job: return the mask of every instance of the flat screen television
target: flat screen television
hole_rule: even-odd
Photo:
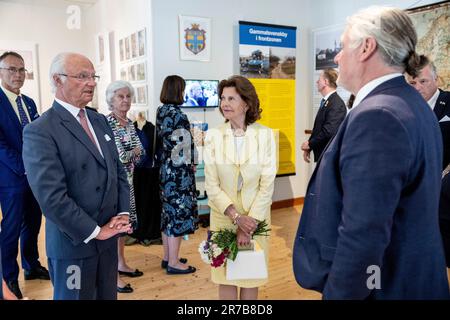
[[[187,108],[212,108],[220,106],[219,105],[218,88],[219,80],[208,80],[190,79],[186,79],[186,84],[184,102],[180,107]]]

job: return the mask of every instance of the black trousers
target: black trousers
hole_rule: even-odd
[[[153,240],[161,238],[161,231],[160,227],[161,221],[161,204],[159,194],[159,168],[135,168],[134,175],[134,188],[138,226],[134,233],[131,236],[141,241],[146,240]]]

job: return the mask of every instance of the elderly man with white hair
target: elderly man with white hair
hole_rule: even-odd
[[[144,149],[139,139],[132,121],[127,118],[127,114],[131,107],[131,103],[134,95],[134,89],[130,83],[126,81],[119,80],[111,83],[106,90],[106,100],[110,110],[112,111],[107,117],[108,122],[113,132],[115,141],[119,154],[119,158],[127,174],[127,178],[130,188],[130,212],[129,220],[132,224],[133,230],[136,230],[138,221],[137,220],[133,180],[134,168],[140,161],[145,153]],[[119,275],[131,277],[139,277],[144,274],[137,269],[134,270],[127,265],[124,254],[125,237],[118,238],[118,271]],[[118,276],[117,287],[118,292],[123,293],[132,293],[133,289],[130,284],[126,284]]]
[[[54,289],[54,300],[117,299],[116,281],[118,264],[116,235],[132,231],[128,218],[130,203],[127,177],[119,158],[112,131],[105,116],[84,108],[92,100],[98,77],[90,60],[83,55],[72,53],[60,53],[53,59],[50,69],[50,80],[55,92],[55,100],[52,107],[39,118],[25,127],[24,134],[23,158],[28,180],[32,190],[46,218],[46,245],[49,270]]]
[[[353,107],[344,120],[334,138],[325,150],[309,183],[293,253],[295,277],[302,287],[322,292],[325,299],[449,299],[449,293],[442,242],[439,231],[438,208],[442,163],[442,143],[436,118],[419,93],[407,83],[402,75],[404,71],[415,72],[419,57],[415,50],[417,42],[416,32],[408,15],[400,9],[385,7],[372,7],[361,11],[349,18],[342,39],[343,48],[335,58],[340,70],[338,84],[356,95]]]

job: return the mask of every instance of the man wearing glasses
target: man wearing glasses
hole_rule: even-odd
[[[22,296],[18,283],[19,267],[17,261],[19,239],[20,238],[22,267],[25,271],[25,280],[40,279],[49,280],[48,271],[40,265],[37,241],[41,223],[42,215],[39,207],[28,184],[22,158],[22,132],[24,127],[39,117],[35,103],[32,99],[22,94],[20,90],[24,84],[26,73],[23,59],[17,52],[5,52],[0,57],[0,76],[1,80],[0,91],[0,202],[3,218],[1,225],[1,258],[3,269],[3,276],[9,289],[21,300]]]
[[[90,60],[84,56],[73,53],[61,53],[54,58],[50,67],[50,80],[55,93],[55,100],[52,107],[24,130],[23,158],[30,185],[46,218],[46,247],[50,274],[54,290],[53,299],[58,300],[68,300],[117,299],[117,273],[118,263],[117,234],[131,232],[131,226],[128,220],[130,200],[127,177],[120,161],[113,134],[108,124],[106,117],[85,107],[92,100],[98,77]]]

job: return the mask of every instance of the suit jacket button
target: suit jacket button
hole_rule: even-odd
[[[116,207],[118,206],[114,205],[114,209],[118,208]]]
[[[86,163],[85,165],[84,163],[82,166],[82,170],[83,168],[85,170],[87,167]]]
[[[96,190],[97,192],[100,191],[101,188],[100,187],[96,187]]]

